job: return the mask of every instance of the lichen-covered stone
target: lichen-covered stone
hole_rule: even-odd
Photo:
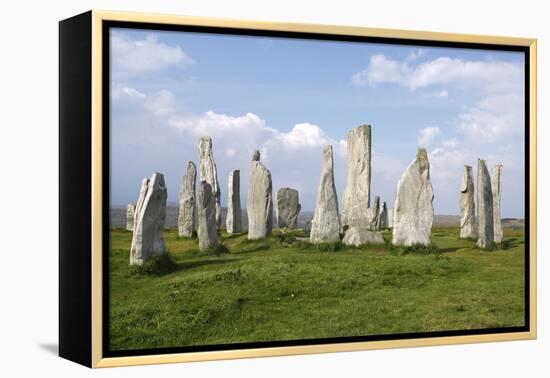
[[[333,164],[333,150],[331,145],[326,145],[323,151],[323,159],[319,186],[317,196],[316,206],[314,216],[311,225],[310,242],[315,243],[340,241],[340,223],[338,209],[338,200],[334,181]]]
[[[356,227],[350,227],[346,232],[342,240],[342,243],[348,246],[359,246],[373,244],[384,244],[385,242],[380,232],[376,232],[364,229],[360,229]]]
[[[240,170],[234,170],[229,174],[228,181],[228,201],[226,221],[226,228],[228,233],[238,233],[242,232],[242,216],[240,196]]]
[[[199,250],[204,251],[215,246],[218,242],[217,226],[216,219],[216,202],[215,197],[212,191],[212,187],[207,181],[201,181],[199,188],[198,199],[198,228]]]
[[[493,211],[494,233],[494,242],[500,244],[503,238],[503,231],[501,221],[501,201],[502,179],[502,165],[495,165],[492,171],[491,184],[493,196]]]
[[[277,223],[279,228],[296,228],[297,226],[298,216],[301,209],[301,206],[299,202],[299,194],[297,190],[290,188],[281,188],[276,193],[276,205]]]
[[[475,220],[475,210],[474,187],[473,175],[471,166],[466,165],[462,179],[460,190],[460,238],[475,238],[477,235],[477,228]]]
[[[215,200],[216,214],[216,220],[217,228],[220,229],[221,225],[221,201],[220,203],[221,195],[217,174],[217,169],[213,154],[212,143],[212,139],[207,136],[200,138],[198,147],[200,160],[200,181],[205,181],[211,185],[211,189]]]
[[[433,202],[434,195],[432,186],[430,180],[430,167],[427,153],[425,149],[419,149],[416,158],[408,167],[399,181],[397,187],[397,192],[394,211],[393,228],[393,234],[392,241],[394,245],[410,246],[414,244],[427,245],[431,244],[431,231],[434,217]]]
[[[164,176],[159,173],[154,173],[150,179],[143,179],[140,194],[135,210],[134,229],[131,246],[130,261],[130,265],[140,265],[148,259],[166,252],[163,235],[166,213],[167,190],[165,185]]]
[[[189,160],[186,173],[182,180],[179,196],[178,232],[179,236],[186,237],[191,237],[196,226],[196,165],[191,161]]]
[[[257,239],[264,238],[272,232],[273,222],[273,207],[272,184],[271,172],[260,162],[260,155],[259,151],[255,151],[253,157],[250,170],[247,203],[248,227],[248,239],[252,240]]]
[[[491,179],[486,164],[485,160],[478,159],[477,186],[477,200],[478,212],[477,216],[478,234],[477,247],[489,249],[494,246],[494,221],[493,196],[491,184]]]
[[[135,205],[133,204],[129,204],[127,205],[126,218],[126,229],[129,231],[133,231],[134,224],[135,210]]]

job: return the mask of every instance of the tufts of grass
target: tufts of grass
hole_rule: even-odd
[[[300,250],[306,250],[324,252],[336,252],[342,250],[344,246],[340,241],[334,242],[329,242],[313,243],[305,241],[299,240],[294,242],[294,247]]]
[[[177,269],[177,265],[174,260],[168,252],[159,255],[151,258],[145,261],[140,265],[134,265],[130,266],[130,274],[133,275],[158,276],[164,275],[173,272]]]
[[[217,243],[217,244],[201,252],[200,253],[200,254],[210,256],[220,256],[229,253],[229,251],[227,247],[222,243]]]
[[[439,255],[441,252],[439,248],[433,243],[429,245],[418,244],[414,244],[410,246],[396,246],[390,243],[388,246],[389,251],[394,255],[400,256],[403,255]]]

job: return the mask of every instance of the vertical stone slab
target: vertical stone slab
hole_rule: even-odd
[[[135,210],[135,205],[133,204],[129,204],[127,205],[126,218],[126,230],[131,231],[133,231],[134,224]]]
[[[226,229],[228,233],[238,233],[242,232],[242,215],[240,197],[240,170],[234,170],[229,174],[228,181],[228,204],[226,220]]]
[[[198,196],[198,231],[199,247],[200,251],[204,251],[214,246],[218,243],[218,239],[216,217],[216,199],[212,191],[212,186],[207,182],[203,180],[200,184]]]
[[[473,171],[471,166],[465,165],[460,190],[460,238],[477,238],[477,228],[475,220],[475,209],[474,188]]]
[[[334,181],[333,162],[333,150],[331,145],[326,145],[323,151],[323,158],[321,170],[320,181],[318,189],[316,205],[310,236],[310,242],[314,243],[327,242],[334,242],[340,240],[340,220],[338,210],[338,200]]]
[[[380,208],[378,220],[377,229],[379,230],[383,230],[389,228],[388,223],[389,225],[388,218],[388,211],[386,202],[384,201],[381,206]]]
[[[160,173],[154,173],[150,180],[146,179],[143,180],[139,198],[136,207],[134,223],[134,229],[131,246],[130,261],[130,265],[140,265],[148,259],[166,252],[163,235],[166,213],[167,190],[165,185],[164,176]]]
[[[430,178],[430,167],[428,157],[426,150],[421,148],[417,153],[416,158],[408,167],[398,182],[397,189],[394,212],[392,241],[394,245],[410,246],[414,244],[427,245],[431,244],[431,230],[434,216],[433,203],[434,196]]]
[[[186,173],[182,179],[181,188],[179,195],[178,233],[181,237],[192,237],[196,224],[196,199],[195,195],[196,191],[196,165],[191,161],[189,160]]]
[[[477,200],[478,212],[477,216],[478,232],[478,237],[477,246],[481,248],[492,248],[494,245],[494,222],[493,195],[490,176],[487,167],[485,160],[478,159],[477,186]]]
[[[389,208],[387,213],[388,215],[388,228],[393,228],[393,224],[394,210],[393,208]]]
[[[199,152],[200,164],[199,171],[200,169],[200,181],[205,181],[211,185],[211,189],[216,203],[216,220],[217,228],[220,229],[221,225],[221,201],[220,203],[221,195],[217,174],[217,169],[213,154],[212,144],[212,140],[209,136],[200,137],[198,148]]]
[[[297,190],[290,188],[281,188],[276,193],[276,213],[277,223],[279,228],[290,228],[292,229],[297,228],[298,216],[301,209],[301,206],[299,202],[299,194]]]
[[[260,152],[256,150],[253,155],[253,159],[251,163],[247,202],[248,224],[248,239],[252,240],[257,239],[264,238],[272,232],[273,222],[273,209],[272,186],[272,180],[270,171],[260,162]]]
[[[380,197],[375,195],[374,204],[372,208],[367,209],[368,216],[370,220],[369,228],[368,229],[372,231],[375,231],[380,230],[380,218],[379,220],[380,212]]]
[[[503,231],[501,221],[501,200],[502,178],[502,173],[503,165],[495,165],[492,171],[491,184],[493,196],[493,211],[494,233],[494,242],[498,244],[502,243],[503,235]]]
[[[362,125],[349,131],[347,135],[347,183],[343,198],[342,221],[342,227],[357,227],[361,229],[369,228],[371,220],[367,215],[366,209],[370,207],[371,164],[371,125]]]

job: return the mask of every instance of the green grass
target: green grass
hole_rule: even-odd
[[[476,248],[474,241],[458,239],[458,228],[438,228],[433,231],[433,247],[401,249],[389,245],[349,248],[339,244],[316,246],[296,239],[300,232],[282,235],[277,232],[265,240],[248,241],[245,234],[232,235],[222,234],[223,247],[206,253],[199,252],[196,239],[179,238],[176,230],[165,230],[165,241],[170,254],[141,268],[128,267],[131,232],[111,229],[110,274],[110,345],[112,350],[296,339],[519,326],[524,325],[524,233],[505,229],[505,239],[500,250],[486,251]],[[383,236],[388,242],[392,235],[387,231]]]

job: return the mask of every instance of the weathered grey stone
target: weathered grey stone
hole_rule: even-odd
[[[394,208],[390,208],[387,213],[388,215],[388,228],[393,228],[393,224]]]
[[[277,223],[279,228],[296,228],[297,226],[298,216],[301,209],[301,206],[299,202],[299,194],[297,190],[290,188],[280,188],[276,194],[276,213]]]
[[[316,206],[312,222],[310,236],[310,242],[314,243],[325,242],[332,242],[340,240],[340,224],[338,210],[338,200],[334,181],[333,164],[333,150],[331,145],[326,145],[323,151],[323,160],[321,169],[320,182],[317,195]]]
[[[378,219],[378,223],[375,227],[379,230],[383,230],[388,228],[388,211],[386,202],[384,201],[381,206],[380,209]]]
[[[347,135],[347,183],[343,198],[342,221],[342,227],[354,226],[361,228],[369,228],[372,220],[367,215],[366,209],[370,207],[371,162],[371,125],[362,125],[349,131]]]
[[[199,249],[203,251],[214,246],[218,243],[218,239],[216,217],[216,200],[212,190],[212,186],[206,181],[201,181],[199,188],[198,199],[198,229]]]
[[[242,215],[240,197],[240,170],[234,170],[229,174],[228,183],[228,201],[226,221],[226,228],[228,233],[238,233],[242,232]]]
[[[200,160],[200,181],[205,181],[210,184],[215,201],[216,213],[216,220],[217,228],[220,229],[221,225],[221,201],[220,203],[221,195],[217,174],[217,169],[212,148],[212,139],[207,136],[200,138],[198,147]]]
[[[247,202],[248,228],[248,239],[257,239],[264,238],[271,233],[273,225],[273,211],[272,180],[270,171],[260,162],[260,152],[255,150],[252,161],[249,178],[249,182]]]
[[[472,170],[472,166],[465,165],[460,190],[460,238],[475,238],[477,235],[477,227],[475,221],[475,211],[474,188],[474,183]]]
[[[478,236],[477,246],[481,248],[492,248],[494,245],[494,221],[493,196],[491,184],[491,179],[486,164],[485,160],[478,159],[477,186],[477,214]]]
[[[178,227],[178,232],[179,236],[187,237],[191,237],[196,226],[196,166],[192,161],[188,161],[187,170],[185,176],[182,178],[181,189],[179,193],[179,204]]]
[[[414,244],[429,245],[431,242],[431,230],[434,216],[433,201],[434,197],[433,190],[430,180],[430,166],[426,150],[421,148],[417,153],[416,158],[408,167],[398,182],[393,221],[393,236],[392,241],[394,245],[398,245],[409,246]]]
[[[500,244],[503,238],[503,231],[501,221],[501,200],[502,178],[502,165],[495,165],[492,171],[491,184],[493,196],[493,211],[494,233],[494,242]]]
[[[350,227],[346,232],[342,240],[343,244],[350,246],[358,246],[372,244],[383,244],[385,243],[381,233],[355,227]]]
[[[135,210],[135,205],[133,204],[129,204],[127,205],[126,218],[126,230],[131,231],[133,231],[134,224]]]
[[[373,230],[371,231],[376,231],[380,230],[379,226],[380,226],[379,222],[380,210],[380,198],[379,196],[375,196],[373,207],[368,209],[367,211],[370,222],[368,229]]]
[[[143,179],[140,194],[135,210],[134,229],[131,246],[130,261],[130,265],[140,265],[149,258],[162,254],[166,252],[163,234],[164,223],[165,225],[167,192],[163,175],[159,173],[154,173],[150,179]]]

